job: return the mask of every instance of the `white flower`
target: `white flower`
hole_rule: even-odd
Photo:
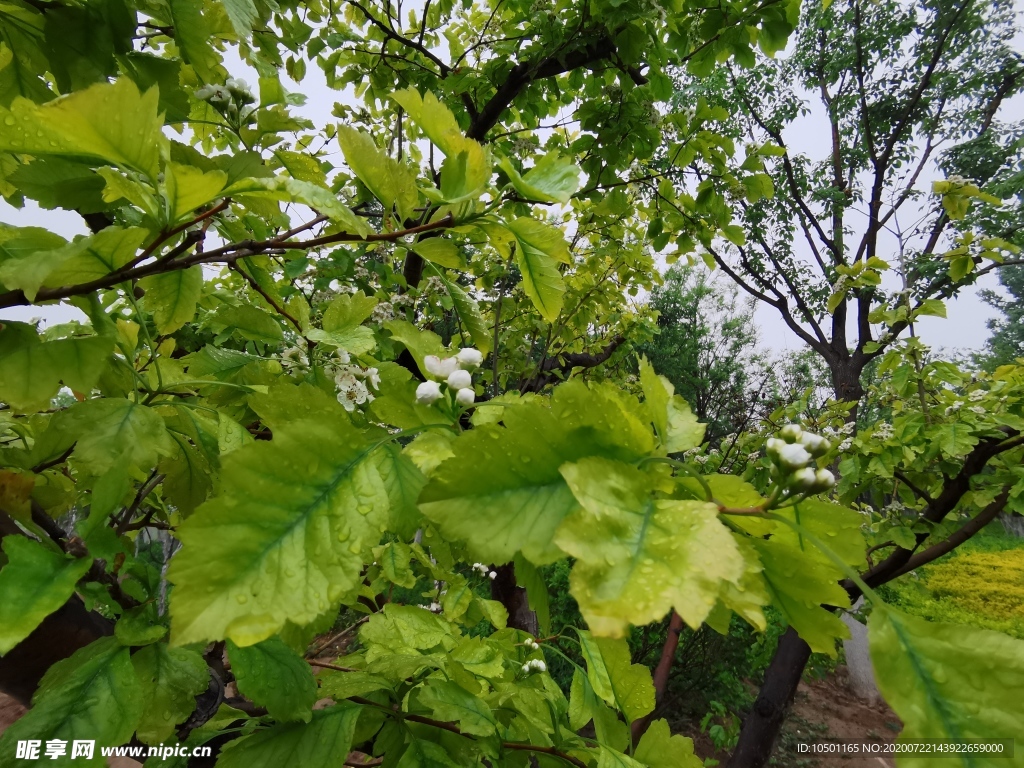
[[[370,401],[374,399],[364,383],[350,373],[344,373],[336,379],[339,391],[337,398],[346,410],[350,412],[354,411],[356,406]]]
[[[852,435],[855,430],[856,426],[855,422],[846,422],[840,429],[840,432],[846,435]]]
[[[521,671],[525,674],[530,674],[532,670],[532,667],[528,661],[527,663],[526,663],[522,666]]]
[[[463,348],[457,353],[456,358],[463,367],[470,368],[474,368],[478,367],[482,364],[484,357],[480,351],[474,348]]]
[[[458,367],[458,360],[454,357],[442,359],[435,355],[429,355],[424,358],[424,364],[427,374],[434,378],[441,380],[447,379]]]
[[[888,440],[894,436],[894,430],[891,424],[887,422],[881,422],[876,428],[874,434],[874,438],[881,440]]]
[[[801,439],[802,429],[798,424],[787,424],[779,432],[780,437],[787,443],[795,443]]]
[[[498,572],[496,571],[491,571],[487,573],[487,578],[493,581],[497,578],[498,578]]]
[[[852,446],[852,438],[846,438],[840,443],[838,447],[838,451],[843,452],[848,451]]]
[[[363,373],[364,378],[374,390],[379,390],[379,386],[381,381],[377,367],[372,367],[365,370]]]
[[[351,364],[351,359],[350,354],[345,350],[339,347],[335,353],[341,365],[347,365]]]
[[[534,669],[539,672],[546,672],[546,665],[544,661],[539,659],[535,659],[529,662]]]
[[[971,392],[968,397],[971,402],[977,402],[985,398],[986,393],[985,390],[978,389]]]
[[[427,381],[422,383],[417,387],[416,394],[416,401],[421,404],[430,405],[442,397],[440,386],[436,381]]]
[[[968,409],[972,412],[979,415],[984,415],[986,412],[986,408],[979,406],[972,406]]]
[[[434,613],[440,613],[442,610],[442,606],[436,602],[432,602],[429,607],[428,610]]]
[[[792,476],[794,487],[800,491],[810,491],[816,486],[816,477],[814,469],[810,467],[804,467],[794,472]]]
[[[811,462],[812,458],[811,454],[800,444],[795,443],[783,445],[778,451],[778,463],[785,469],[794,470],[806,466]]]
[[[747,461],[753,462],[759,460],[762,454],[758,451],[754,451],[749,453],[747,457]]]
[[[780,450],[787,443],[779,438],[771,437],[766,442],[766,451],[770,457],[776,458]]]
[[[448,375],[446,380],[449,387],[456,390],[460,390],[472,386],[472,375],[467,371],[459,369],[452,372]]]
[[[467,407],[473,404],[475,400],[475,391],[471,388],[463,388],[456,391],[456,403],[464,407]]]

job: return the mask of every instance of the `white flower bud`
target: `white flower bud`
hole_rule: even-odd
[[[532,669],[531,665],[528,663],[524,664],[521,669],[524,674],[528,674],[531,673]]]
[[[813,490],[816,485],[816,477],[815,470],[810,467],[803,467],[792,474],[793,485],[794,489],[803,492],[807,492]]]
[[[495,580],[498,574],[494,571],[490,571],[487,575],[490,580]]]
[[[799,439],[799,443],[805,447],[811,455],[816,457],[826,454],[831,447],[831,443],[823,437],[809,432],[803,432]]]
[[[770,457],[775,458],[778,456],[779,452],[786,444],[782,439],[772,437],[766,441],[766,452]]]
[[[818,492],[827,491],[835,485],[835,477],[832,472],[826,469],[820,469],[815,473],[816,479],[816,484],[814,490]]]
[[[544,661],[537,659],[530,661],[532,666],[536,671],[541,672],[546,672],[546,665]]]
[[[424,358],[424,364],[427,374],[436,379],[443,380],[448,378],[458,367],[458,359],[451,357],[442,359],[435,355],[429,355]]]
[[[463,407],[467,407],[473,404],[475,397],[475,391],[471,388],[460,388],[456,393],[456,402]]]
[[[432,404],[442,397],[440,386],[436,381],[427,381],[420,384],[416,390],[416,399],[417,403],[428,405]]]
[[[471,374],[467,371],[459,369],[450,373],[446,380],[449,387],[455,390],[460,390],[472,386],[472,379]]]
[[[468,369],[479,367],[483,362],[484,356],[480,351],[474,348],[463,348],[457,353],[456,357],[460,365]]]
[[[795,470],[808,465],[812,459],[811,455],[801,444],[785,444],[782,448],[778,450],[778,462],[783,469],[790,470]]]
[[[800,440],[802,434],[802,430],[800,426],[796,424],[787,424],[781,429],[779,434],[782,439],[788,443],[794,443]]]

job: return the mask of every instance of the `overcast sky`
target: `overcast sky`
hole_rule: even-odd
[[[994,273],[989,273],[976,286],[965,289],[957,299],[947,302],[948,319],[925,318],[918,324],[917,333],[930,345],[938,349],[976,349],[983,345],[988,336],[987,321],[999,314],[979,298],[979,290],[986,288],[998,290],[998,282]],[[328,88],[319,66],[310,65],[302,85],[289,81],[284,70],[280,73],[286,88],[307,94],[307,104],[292,109],[320,126],[336,121],[331,112],[336,101],[353,102],[351,93],[341,94]],[[80,216],[68,211],[42,211],[32,202],[17,211],[0,198],[0,221],[19,226],[43,226],[67,238],[87,232]],[[829,133],[824,116],[815,99],[809,99],[810,113],[798,120],[789,133],[790,146],[797,146],[812,158],[826,157],[829,150]],[[762,344],[780,351],[801,349],[803,344],[772,308],[761,305],[756,314]],[[0,310],[0,318],[23,320],[41,316],[48,324],[83,317],[76,309],[66,306],[43,307],[23,307]],[[257,80],[256,73],[233,56],[225,62],[233,75],[242,77],[254,84]],[[1004,107],[1003,120],[1012,121],[1024,119],[1024,99],[1018,98]],[[922,189],[929,189],[934,173],[917,184]],[[1018,0],[1018,5],[1024,8],[1024,0]]]

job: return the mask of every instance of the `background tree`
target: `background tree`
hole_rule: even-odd
[[[1010,267],[999,272],[1000,284],[1008,296],[989,290],[983,291],[981,295],[986,302],[1000,311],[1004,317],[989,320],[988,326],[992,333],[986,344],[986,352],[978,358],[985,367],[991,370],[1000,365],[1008,364],[1019,358],[1024,357],[1024,270],[1020,267]]]
[[[852,2],[806,5],[792,55],[744,69],[735,66],[702,83],[680,79],[682,100],[701,94],[710,106],[733,116],[731,139],[746,144],[745,168],[766,170],[757,183],[776,192],[763,200],[752,176],[745,187],[719,183],[717,168],[669,146],[666,160],[699,176],[701,195],[731,202],[741,214],[745,236],[735,232],[723,242],[702,244],[712,262],[752,296],[777,310],[788,327],[828,364],[834,397],[855,404],[863,398],[865,367],[913,330],[915,317],[945,312],[942,302],[984,274],[1016,260],[1019,211],[1019,126],[1003,122],[1006,102],[1024,88],[1024,69],[1012,42],[1019,31],[1013,6],[1005,3],[941,2],[925,5]],[[761,765],[768,759],[784,706],[794,692],[809,650],[792,632],[782,642],[760,698],[746,720],[734,761],[735,766]],[[828,152],[822,157],[810,157],[796,136],[811,99],[828,128]],[[914,366],[923,365],[924,350],[913,337],[906,348]],[[993,204],[1012,196],[1013,204],[1000,211]],[[946,177],[928,189],[936,172]],[[972,197],[981,200],[967,215]]]

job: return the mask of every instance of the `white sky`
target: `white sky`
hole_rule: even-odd
[[[925,318],[917,324],[917,334],[935,349],[976,349],[982,347],[989,334],[986,322],[999,314],[979,298],[979,290],[986,288],[998,290],[998,280],[993,272],[981,279],[978,285],[965,289],[957,299],[947,302],[947,319]],[[279,72],[286,89],[304,93],[307,97],[306,105],[292,108],[293,112],[311,120],[319,127],[338,120],[330,114],[336,102],[356,103],[350,89],[348,93],[330,90],[319,66],[311,64],[301,85],[292,82],[283,70]],[[0,221],[19,226],[43,226],[67,238],[87,232],[79,214],[66,211],[43,211],[30,201],[22,210],[15,209],[0,198]],[[824,115],[816,99],[809,98],[810,113],[797,119],[787,133],[787,141],[813,158],[825,157],[829,151],[829,133]],[[780,351],[802,349],[804,344],[785,324],[773,308],[759,304],[755,317],[762,345]],[[19,307],[0,310],[0,319],[24,320],[41,316],[47,324],[85,318],[77,309],[66,305],[42,307]],[[231,53],[224,63],[234,76],[245,78],[253,87],[258,80],[256,73]],[[1019,120],[1024,118],[1024,99],[1018,98],[1003,108],[1003,120]],[[918,181],[922,189],[929,189],[933,175]],[[1017,0],[1018,7],[1024,8],[1024,0]]]

